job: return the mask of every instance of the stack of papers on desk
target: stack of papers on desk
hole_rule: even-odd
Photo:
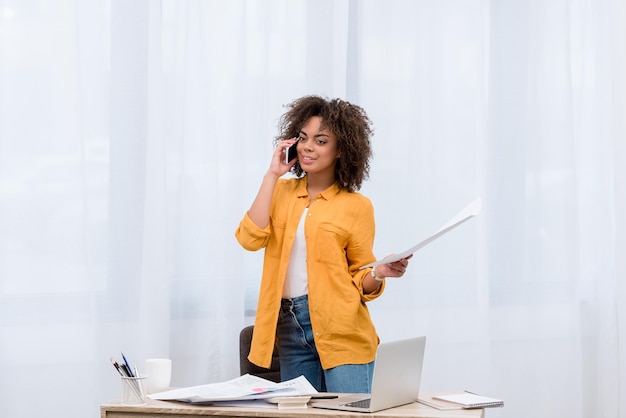
[[[265,399],[291,397],[299,397],[317,394],[317,390],[312,386],[304,376],[284,382],[277,383],[255,376],[247,374],[226,382],[216,383],[171,390],[148,395],[149,399],[162,400],[171,400],[197,404],[218,404],[224,406],[246,406],[247,402]],[[271,407],[276,407],[276,405],[266,404]],[[256,405],[259,403],[251,402]]]

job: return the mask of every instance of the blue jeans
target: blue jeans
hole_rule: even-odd
[[[322,368],[315,344],[310,319],[307,294],[291,299],[283,299],[279,315],[278,326],[279,352],[281,375],[281,380],[285,381],[304,375],[311,384],[320,392],[359,393],[370,393],[374,362],[366,364],[348,364],[339,366],[326,370]]]

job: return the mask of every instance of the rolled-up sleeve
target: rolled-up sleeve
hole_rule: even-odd
[[[265,228],[261,228],[252,221],[247,212],[246,212],[238,227],[235,232],[235,236],[240,245],[245,249],[249,251],[256,251],[267,246],[269,239],[271,229],[269,225]]]

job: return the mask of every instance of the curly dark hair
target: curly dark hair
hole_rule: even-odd
[[[322,129],[328,128],[336,135],[341,156],[338,160],[335,169],[336,182],[339,188],[352,192],[360,189],[362,182],[368,178],[370,166],[369,161],[372,156],[370,138],[373,134],[372,123],[363,108],[340,99],[327,99],[320,96],[311,95],[299,98],[284,106],[289,110],[279,118],[279,134],[275,139],[274,143],[299,136],[301,129],[312,116],[319,116],[322,120]],[[305,172],[297,161],[290,171],[298,177],[303,177]]]

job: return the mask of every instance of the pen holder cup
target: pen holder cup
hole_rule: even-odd
[[[122,390],[121,399],[121,404],[128,405],[145,405],[147,402],[146,394],[147,394],[147,375],[142,375],[137,377],[121,377]]]

